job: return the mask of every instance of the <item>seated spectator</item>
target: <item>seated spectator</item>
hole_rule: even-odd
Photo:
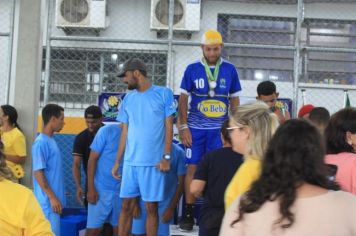
[[[276,114],[280,122],[280,123],[284,123],[285,121],[290,119],[290,115],[288,109],[286,108],[284,103],[280,101],[277,101],[279,94],[276,90],[276,85],[271,81],[264,81],[260,83],[259,83],[257,87],[257,91],[258,97],[257,95],[256,99],[264,102],[270,107],[270,110]]]
[[[229,120],[225,120],[221,129],[221,139],[224,147],[207,153],[199,164],[195,173],[193,181],[191,182],[190,189],[191,193],[197,198],[203,196],[204,202],[200,209],[199,236],[214,236],[219,234],[221,224],[224,213],[224,197],[222,193],[224,193],[227,186],[243,161],[242,155],[233,151],[230,137],[227,129],[229,125]]]
[[[25,137],[22,132],[17,122],[18,114],[16,110],[13,106],[9,105],[2,105],[0,109],[0,125],[1,127],[0,132],[1,140],[4,145],[4,153],[6,158],[6,162],[8,166],[12,172],[15,178],[18,180],[24,176],[24,170],[22,166],[21,166],[25,161],[27,153],[26,152],[26,144]]]
[[[269,144],[263,161],[261,175],[248,192],[235,201],[225,214],[220,234],[221,236],[252,235],[274,236],[291,235],[334,236],[336,235],[353,236],[356,232],[356,198],[348,192],[339,191],[339,186],[327,178],[328,173],[324,160],[325,151],[321,134],[315,127],[308,122],[298,119],[285,122],[276,132]]]
[[[243,105],[240,105],[238,109],[234,111],[230,118],[229,127],[227,128],[230,132],[232,143],[233,151],[240,153],[244,156],[244,162],[237,171],[228,186],[225,193],[225,209],[227,209],[235,199],[245,192],[248,191],[251,185],[259,176],[262,163],[263,154],[268,143],[279,124],[277,116],[273,113],[269,113],[269,108],[265,103],[259,102]]]
[[[346,108],[337,112],[332,116],[328,125],[325,130],[325,135],[327,151],[326,162],[337,166],[336,180],[340,185],[343,190],[350,192],[356,195],[356,126],[356,108]]]
[[[298,118],[309,119],[310,112],[314,109],[314,106],[310,104],[305,104],[307,105],[303,105],[300,109],[298,113]]]
[[[20,236],[24,235],[29,236],[41,235],[42,236],[53,236],[49,222],[45,217],[41,208],[32,191],[21,185],[14,183],[15,179],[11,171],[7,166],[5,162],[5,156],[2,152],[2,148],[1,147],[0,156],[0,228],[0,234],[2,235]]]
[[[184,190],[184,180],[186,172],[185,158],[185,154],[182,148],[181,148],[176,144],[172,143],[171,152],[171,166],[170,170],[166,173],[166,183],[164,194],[165,200],[158,202],[158,210],[159,220],[157,236],[166,236],[170,235],[170,231],[169,227],[173,220],[174,213],[180,199]],[[133,219],[132,230],[132,235],[146,235],[146,218],[147,216],[145,207],[145,203],[139,196],[137,199],[137,204],[135,208],[135,213],[136,217]]]
[[[327,126],[330,119],[330,114],[328,110],[326,108],[322,107],[316,107],[310,112],[309,117],[309,119],[319,130],[323,135],[325,129]]]

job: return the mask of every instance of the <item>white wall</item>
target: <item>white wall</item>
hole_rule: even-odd
[[[6,89],[8,85],[9,70],[10,62],[9,58],[10,58],[9,46],[10,46],[10,36],[0,36],[0,89],[1,87],[0,94],[0,104],[4,104],[6,101],[7,92]],[[10,25],[13,5],[13,1],[9,0],[7,1],[0,1],[0,33],[5,34],[10,34]]]
[[[110,23],[108,28],[100,33],[100,37],[105,37],[121,39],[156,40],[156,32],[150,30],[150,16],[151,0],[109,0],[109,13]],[[201,31],[193,33],[190,41],[195,42],[199,42],[203,32],[208,29],[217,27],[217,17],[219,13],[282,17],[297,17],[297,5],[261,4],[257,4],[241,3],[229,1],[212,1],[202,0]],[[356,19],[356,4],[350,4],[346,3],[342,4],[324,3],[326,4],[309,4],[305,5],[305,16],[311,18],[344,19]],[[191,62],[201,57],[201,51],[199,47],[181,46],[174,46],[174,63],[173,70],[174,80],[173,89],[175,93],[179,93],[179,88],[181,80],[185,67]],[[79,47],[107,48],[122,49],[168,50],[166,45],[135,44],[125,43],[72,42],[64,41],[53,41],[52,45],[58,46]],[[328,97],[333,90],[320,88],[322,89],[309,89],[310,93],[314,94],[317,99],[316,105],[325,106],[334,111],[339,108],[339,101],[332,102],[328,102]],[[244,81],[241,82],[243,88],[242,95],[255,97],[256,92],[256,87],[259,81]],[[276,84],[279,89],[281,97],[285,97],[292,98],[293,94],[292,83],[281,82]],[[52,33],[53,36],[64,36],[63,31],[54,27]],[[341,89],[335,94],[333,94],[334,99],[342,100],[343,94]],[[351,102],[356,101],[355,93],[351,93]],[[325,98],[319,100],[318,98]]]

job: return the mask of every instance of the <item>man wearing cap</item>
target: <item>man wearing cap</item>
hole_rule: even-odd
[[[87,128],[77,135],[74,142],[72,154],[74,159],[73,161],[73,165],[72,169],[75,182],[76,186],[76,195],[78,202],[83,203],[87,208],[86,194],[87,196],[87,178],[85,181],[86,184],[84,193],[81,186],[81,165],[83,164],[84,173],[87,175],[87,169],[90,151],[90,146],[96,134],[99,129],[103,125],[102,121],[103,117],[101,110],[98,106],[92,105],[87,107],[84,113],[85,123],[86,121]],[[82,197],[84,197],[84,202],[82,201]]]
[[[173,116],[176,111],[172,91],[168,88],[152,85],[150,80],[147,77],[147,67],[145,63],[139,59],[134,58],[126,61],[119,69],[118,77],[123,77],[123,81],[128,85],[128,89],[132,91],[125,96],[121,106],[117,120],[122,123],[122,130],[118,152],[114,167],[112,169],[113,176],[119,179],[118,169],[123,155],[124,160],[120,193],[122,200],[122,209],[119,221],[119,236],[128,236],[130,232],[136,198],[140,196],[145,203],[147,216],[146,221],[146,233],[148,236],[157,235],[158,221],[158,202],[164,200],[164,191],[166,183],[166,173],[170,168],[170,160],[171,146],[173,134]]]
[[[239,99],[238,95],[241,90],[238,74],[235,66],[221,57],[221,52],[223,44],[221,34],[215,30],[208,30],[202,37],[201,47],[203,52],[203,58],[196,61],[191,64],[186,68],[181,84],[181,94],[179,100],[179,119],[181,124],[179,128],[179,132],[182,142],[186,148],[186,163],[188,164],[187,173],[185,181],[185,197],[186,203],[185,214],[179,225],[182,230],[192,230],[194,224],[193,211],[194,197],[189,191],[189,187],[195,172],[196,168],[202,157],[207,152],[222,147],[220,136],[220,128],[228,113],[228,108],[235,109],[239,104]],[[189,95],[191,98],[188,116],[188,101]]]

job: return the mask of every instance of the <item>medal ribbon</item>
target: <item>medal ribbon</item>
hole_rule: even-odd
[[[208,67],[208,63],[207,63],[205,58],[203,58],[203,61],[206,74],[209,82],[212,81],[217,81],[217,79],[219,72],[219,68],[221,63],[221,59],[219,59],[215,66],[214,72],[212,75],[212,73],[209,66]]]

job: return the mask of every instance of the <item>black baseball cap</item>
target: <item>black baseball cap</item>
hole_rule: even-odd
[[[102,118],[103,116],[102,112],[100,108],[100,107],[93,105],[90,106],[85,109],[84,117],[87,118],[94,118],[92,119]]]
[[[118,66],[118,72],[117,77],[124,77],[124,76],[127,71],[131,71],[138,70],[147,72],[147,66],[141,59],[135,58],[131,58]]]

